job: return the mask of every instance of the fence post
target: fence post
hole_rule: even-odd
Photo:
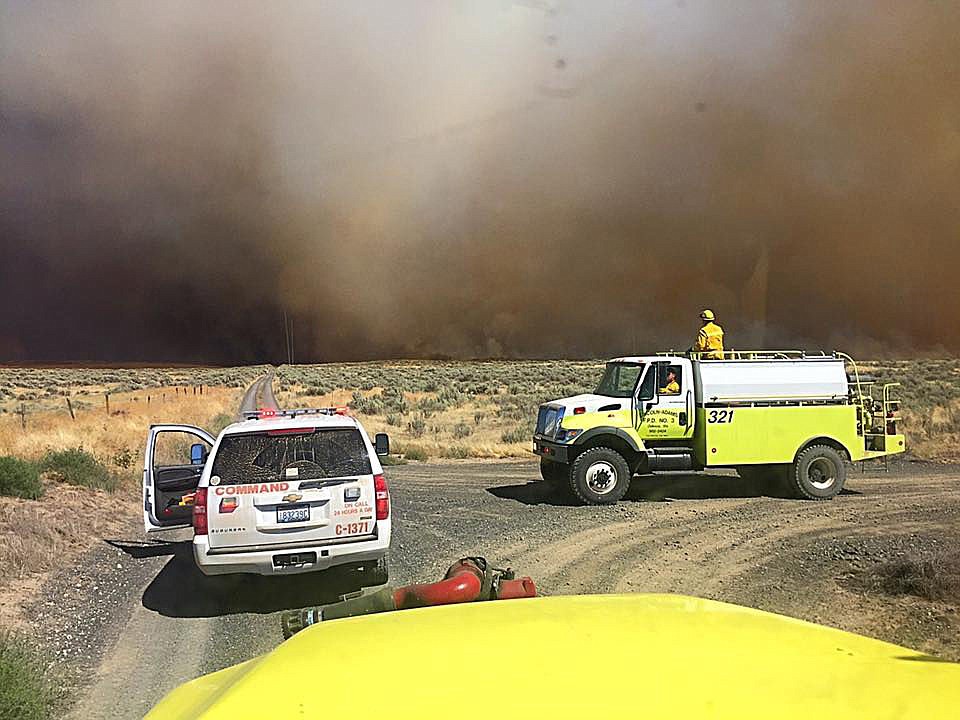
[[[20,415],[22,429],[26,430],[25,413],[25,406],[22,402],[17,413]]]
[[[67,407],[72,420],[76,421],[75,420],[75,414],[71,401],[69,397],[67,397],[66,400]]]
[[[109,417],[110,413],[110,395],[109,393],[105,393],[105,405],[106,413]]]

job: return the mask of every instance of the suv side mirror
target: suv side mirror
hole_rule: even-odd
[[[208,451],[205,445],[201,443],[198,443],[191,445],[190,453],[191,465],[202,465],[206,463]]]
[[[389,436],[385,433],[376,433],[374,443],[375,451],[378,456],[385,456],[390,454],[389,446]]]

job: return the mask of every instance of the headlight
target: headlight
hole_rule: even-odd
[[[584,431],[581,429],[561,429],[557,432],[556,441],[563,443],[571,441]]]

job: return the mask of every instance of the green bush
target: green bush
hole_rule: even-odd
[[[58,480],[73,485],[113,491],[118,487],[118,479],[109,469],[94,456],[81,448],[48,452],[39,464],[40,471],[53,474]]]
[[[404,450],[403,455],[406,460],[423,461],[428,460],[429,456],[425,449],[418,446],[412,446]]]
[[[37,467],[32,463],[13,457],[0,457],[0,495],[30,499],[39,499],[43,494],[43,488],[41,484]]]
[[[501,440],[505,443],[517,443],[524,442],[532,438],[532,432],[528,430],[526,426],[518,426],[511,430],[505,431],[501,434]]]
[[[0,720],[44,720],[53,717],[56,697],[51,680],[40,660],[21,638],[6,631],[0,631]]]
[[[455,439],[462,439],[468,437],[472,432],[471,427],[465,423],[460,422],[453,426],[452,434]]]
[[[426,423],[423,414],[418,414],[409,422],[407,428],[409,433],[414,437],[422,437],[426,429]]]
[[[449,459],[465,459],[471,456],[468,448],[462,445],[451,445],[444,447],[441,451],[441,457]]]

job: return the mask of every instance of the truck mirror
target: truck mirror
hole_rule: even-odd
[[[193,465],[201,465],[205,464],[207,457],[207,449],[205,445],[200,443],[191,445],[190,456],[192,466]]]
[[[374,443],[377,456],[385,456],[390,454],[389,446],[389,436],[385,433],[376,433]]]

